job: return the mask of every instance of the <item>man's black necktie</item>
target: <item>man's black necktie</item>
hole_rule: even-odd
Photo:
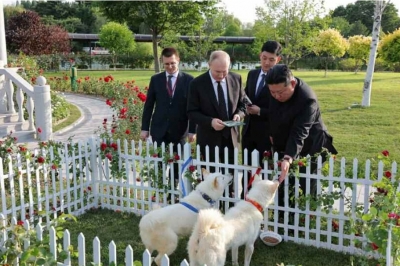
[[[262,77],[260,82],[257,88],[255,96],[257,98],[262,90],[263,86],[264,88],[265,82],[265,76],[267,75],[263,74],[262,73]]]
[[[219,109],[221,115],[221,119],[222,121],[226,121],[229,119],[227,111],[227,107],[224,96],[223,89],[220,82],[217,82],[218,97]],[[229,127],[225,127],[222,132],[224,137],[229,139],[230,131]]]
[[[166,89],[168,89],[168,93],[171,98],[173,95],[172,80],[173,75],[168,75],[168,79],[167,84],[168,88]]]

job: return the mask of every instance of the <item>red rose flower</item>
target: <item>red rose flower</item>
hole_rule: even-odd
[[[38,126],[37,131],[38,133],[42,133],[42,129],[39,127]]]
[[[129,129],[126,129],[125,133],[129,135],[131,132]]]
[[[269,151],[264,151],[263,155],[264,157],[268,157],[268,159],[271,155],[271,152]]]
[[[306,165],[301,161],[299,161],[298,164],[298,166],[302,167]]]
[[[100,148],[102,151],[106,150],[107,146],[107,144],[103,142],[102,142],[100,146]]]
[[[193,165],[190,165],[188,169],[189,169],[189,171],[193,173],[196,169],[197,168]]]
[[[24,223],[22,220],[20,220],[17,222],[17,226],[18,225],[22,226]]]
[[[384,177],[391,178],[392,175],[390,171],[385,171],[384,175],[386,176]]]
[[[157,158],[158,157],[158,153],[157,155],[156,153],[152,155],[152,157]]]
[[[136,179],[137,182],[141,182],[141,180],[139,177],[137,178]]]
[[[92,190],[91,185],[90,187],[89,185],[87,189],[90,191]]]
[[[174,155],[174,160],[176,160],[176,161],[180,159],[180,156],[177,154]]]
[[[371,243],[371,247],[373,250],[377,250],[379,248],[375,243]]]
[[[41,155],[40,157],[38,157],[37,161],[39,161],[37,162],[41,164],[44,163],[45,160]]]
[[[105,155],[107,159],[108,158],[111,162],[112,158],[112,154],[110,153],[108,153]]]
[[[51,169],[56,170],[57,170],[58,166],[56,164],[52,164]]]
[[[389,151],[388,150],[384,150],[383,152],[382,150],[382,155],[384,155],[386,157],[390,156],[389,155]]]

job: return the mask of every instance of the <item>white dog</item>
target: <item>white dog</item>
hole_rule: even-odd
[[[260,226],[263,220],[263,210],[271,203],[274,198],[276,190],[279,185],[278,181],[261,180],[257,175],[251,189],[245,200],[240,201],[223,216],[220,211],[213,209],[201,210],[188,243],[188,248],[190,263],[191,266],[207,265],[212,266],[224,266],[226,259],[226,252],[232,248],[232,265],[238,265],[238,247],[245,244],[245,266],[249,266],[254,249],[254,243],[260,231]]]
[[[155,250],[159,251],[154,261],[159,265],[161,264],[161,259],[164,254],[171,255],[175,250],[178,243],[178,236],[190,235],[190,234],[197,219],[199,210],[213,207],[216,201],[222,196],[226,186],[231,183],[233,177],[216,173],[210,174],[203,168],[203,173],[204,181],[197,185],[196,189],[182,199],[180,203],[175,204],[151,211],[142,218],[139,225],[140,229],[140,234],[142,241],[151,254]]]

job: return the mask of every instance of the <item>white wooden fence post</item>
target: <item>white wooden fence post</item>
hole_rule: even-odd
[[[39,137],[41,141],[47,141],[52,139],[52,120],[51,103],[50,86],[46,84],[46,80],[43,76],[39,76],[36,81],[37,85],[34,86],[34,95],[35,111],[35,115],[36,127],[41,129],[41,133],[39,133]]]

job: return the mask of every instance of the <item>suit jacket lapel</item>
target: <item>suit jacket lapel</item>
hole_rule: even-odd
[[[210,76],[209,72],[207,72],[203,75],[205,75],[205,79],[206,83],[209,83],[209,85],[206,84],[204,87],[209,90],[208,91],[207,93],[210,95],[211,99],[211,102],[214,107],[216,111],[220,116],[222,114],[219,114],[219,107],[216,95],[214,89],[214,85]]]
[[[260,75],[261,69],[257,71],[256,70],[254,76],[252,77],[253,79],[253,85],[255,85],[250,88],[251,90],[251,100],[254,101],[256,100],[256,95],[257,85],[258,85],[257,83],[259,75]]]
[[[228,103],[228,118],[231,119],[233,112],[233,106],[232,106],[234,101],[233,98],[233,82],[231,76],[228,74],[226,78],[227,82],[227,90],[228,96],[227,98],[229,99],[227,105]]]
[[[183,84],[184,80],[183,79],[183,74],[180,72],[179,71],[177,78],[174,94],[173,99],[174,99],[176,95],[180,94],[184,91],[182,91],[184,88]]]

